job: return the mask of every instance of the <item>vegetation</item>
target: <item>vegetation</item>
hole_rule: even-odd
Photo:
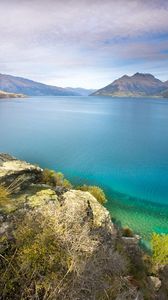
[[[53,187],[58,186],[60,186],[66,188],[72,188],[72,184],[66,179],[65,179],[64,175],[60,172],[56,172],[52,170],[46,169],[44,169],[42,176],[42,182],[49,185]]]
[[[54,187],[59,186],[64,188],[71,189],[72,188],[72,184],[67,180],[61,172],[55,172],[54,170],[44,169],[42,176],[42,183],[49,185],[52,187]],[[106,203],[106,198],[105,194],[101,188],[97,186],[85,185],[81,185],[83,186],[79,186],[75,188],[78,189],[82,191],[87,191],[91,193],[98,201],[102,205]]]
[[[126,239],[122,237],[134,237],[132,230],[127,227],[119,230],[108,227],[110,220],[102,219],[96,226],[96,216],[104,212],[96,202],[88,197],[87,193],[71,192],[77,195],[75,199],[60,195],[52,188],[35,184],[25,191],[19,188],[25,180],[24,176],[18,176],[8,187],[0,186],[0,208],[2,212],[0,220],[1,225],[0,240],[0,263],[1,267],[0,286],[1,294],[0,299],[5,300],[28,300],[59,300],[84,299],[106,300],[127,299],[131,300],[143,295],[144,299],[154,299],[156,292],[150,284],[149,276],[159,274],[159,266],[168,264],[168,235],[153,234],[152,239],[153,257],[145,256],[134,239]],[[65,179],[63,174],[45,169],[43,173],[42,183],[54,187],[72,188],[71,184]],[[100,187],[83,185],[77,188],[83,191],[88,191],[103,205],[106,201],[105,194]],[[162,277],[162,292],[167,293],[168,288],[163,279],[168,277],[166,272]],[[8,213],[10,207],[15,205],[15,210],[8,216],[3,214],[4,207]],[[79,201],[79,194],[82,194],[81,201]],[[21,202],[19,197],[24,197]],[[89,200],[86,205],[87,196]]]
[[[10,189],[7,188],[1,185],[0,188],[0,212],[8,214],[9,213],[15,209],[15,205],[14,201],[12,201]]]
[[[38,208],[27,211],[26,215],[21,215],[14,219],[12,226],[14,228],[12,238],[8,241],[6,250],[0,255],[1,267],[0,288],[2,292],[2,299],[58,299],[62,300],[79,299],[90,299],[91,294],[95,299],[98,293],[111,286],[112,278],[114,278],[119,285],[113,286],[113,291],[114,295],[120,292],[121,285],[120,280],[121,275],[125,273],[127,268],[125,260],[113,248],[113,238],[108,238],[108,243],[106,246],[99,242],[98,235],[98,230],[96,238],[92,238],[90,226],[90,222],[82,223],[81,215],[76,214],[72,216],[65,211],[63,206],[57,207],[57,211],[53,210],[54,202],[45,204]],[[106,238],[107,232],[99,232],[100,239]],[[110,287],[110,294],[112,293]]]
[[[0,208],[3,208],[5,205],[9,204],[10,200],[10,194],[8,190],[8,189],[3,186],[0,186]]]
[[[20,175],[22,176],[19,176],[10,184],[8,186],[0,185],[0,211],[2,211],[4,213],[9,213],[16,209],[17,205],[16,200],[14,201],[13,202],[12,195],[15,193],[20,189],[20,185],[21,185],[24,183],[25,179],[24,175]]]
[[[128,227],[124,227],[122,230],[122,235],[126,237],[133,237],[134,235],[132,230]]]
[[[151,241],[153,252],[153,257],[152,255],[153,262],[155,266],[161,265],[165,265],[168,264],[168,234],[161,234],[154,233],[152,236],[152,241]]]
[[[1,272],[0,286],[3,293],[3,299],[12,299],[13,295],[15,295],[15,299],[27,299],[27,297],[31,299],[46,295],[47,298],[52,288],[57,288],[52,286],[54,281],[56,285],[64,276],[68,269],[68,258],[60,240],[51,223],[51,220],[47,220],[45,227],[40,225],[44,223],[44,217],[40,215],[34,219],[34,215],[28,214],[21,224],[17,223],[17,228],[14,234],[14,239],[13,243],[8,250],[8,255],[2,256],[2,264],[3,268]]]
[[[84,186],[80,186],[76,188],[79,189],[83,191],[87,191],[91,193],[98,201],[101,204],[105,204],[107,200],[106,201],[106,197],[105,194],[101,188],[97,186],[83,185]]]

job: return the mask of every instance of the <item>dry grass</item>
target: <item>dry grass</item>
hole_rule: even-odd
[[[14,210],[17,206],[17,205],[16,201],[13,201],[12,196],[12,195],[18,191],[21,185],[25,182],[26,178],[24,175],[20,175],[22,176],[19,176],[9,185],[8,186],[0,185],[0,210],[5,213],[8,213]]]
[[[3,187],[5,186],[0,186],[0,208],[3,208],[4,206],[9,204],[10,202],[10,193],[7,188]]]
[[[9,246],[7,253],[1,257],[2,265],[2,269],[0,281],[0,287],[3,292],[2,299],[42,299],[53,300],[58,299],[62,300],[79,299],[83,300],[88,299],[96,299],[97,295],[106,289],[108,295],[109,282],[109,278],[117,278],[120,282],[120,277],[124,274],[127,268],[125,261],[114,248],[114,241],[112,237],[110,238],[106,231],[101,230],[93,232],[89,222],[84,222],[80,214],[70,215],[62,206],[55,208],[55,203],[50,203],[30,211],[23,216],[15,219],[13,226],[14,230],[12,243]],[[112,286],[116,293],[117,286]]]

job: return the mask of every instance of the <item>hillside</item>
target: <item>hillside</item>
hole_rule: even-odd
[[[84,94],[88,95],[93,91],[91,90],[76,88],[63,88],[55,86],[48,85],[20,77],[12,76],[10,75],[0,74],[0,89],[9,93],[21,93],[30,96],[44,96],[48,95],[49,96],[79,96]]]
[[[168,98],[168,90],[166,90],[166,91],[162,93],[162,95],[164,98]]]
[[[167,89],[162,92],[162,96],[165,98],[168,98],[168,80],[163,83],[166,85]]]
[[[66,89],[69,91],[75,92],[77,94],[75,95],[83,96],[87,96],[95,92],[97,90],[93,89],[86,89],[82,88],[78,87],[80,88],[75,88],[67,87]]]
[[[93,93],[92,92],[92,96],[98,96],[96,95],[104,96],[125,97],[154,97],[161,96],[162,98],[162,95],[167,88],[167,83],[165,83],[156,78],[153,75],[149,74],[137,73],[131,76],[125,75],[103,88]]]
[[[124,230],[116,227],[111,220],[109,212],[101,203],[102,198],[98,197],[103,193],[96,187],[90,188],[88,193],[86,185],[76,189],[64,178],[63,174],[48,170],[43,170],[39,167],[26,162],[18,160],[6,154],[0,154],[0,279],[1,300],[15,300],[19,299],[84,300],[124,299],[135,300],[146,300],[167,299],[168,291],[167,279],[168,268],[165,264],[167,257],[165,253],[164,238],[166,243],[167,237],[161,237],[161,242],[156,235],[156,250],[153,258],[144,253],[139,246],[139,237],[133,234],[128,227]],[[161,256],[157,248],[161,244]],[[159,266],[160,258],[162,266]]]
[[[0,99],[5,98],[24,98],[25,96],[26,95],[20,94],[11,93],[5,92],[0,90]]]

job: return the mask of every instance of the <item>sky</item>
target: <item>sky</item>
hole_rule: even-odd
[[[97,89],[103,87],[122,75],[126,74],[131,75],[137,72],[151,73],[163,81],[168,79],[168,0],[155,0],[0,0],[0,73],[10,74],[27,78],[37,81],[53,85],[65,87],[80,87]]]

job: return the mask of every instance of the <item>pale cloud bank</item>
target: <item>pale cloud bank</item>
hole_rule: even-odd
[[[52,84],[63,86],[80,86],[98,88],[110,82],[117,77],[125,73],[132,73],[137,71],[148,72],[152,72],[157,75],[162,79],[168,79],[167,69],[168,67],[168,1],[142,0],[122,0],[114,1],[106,0],[102,1],[74,0],[33,0],[0,0],[0,35],[1,39],[0,50],[0,72],[13,74],[30,78]]]

